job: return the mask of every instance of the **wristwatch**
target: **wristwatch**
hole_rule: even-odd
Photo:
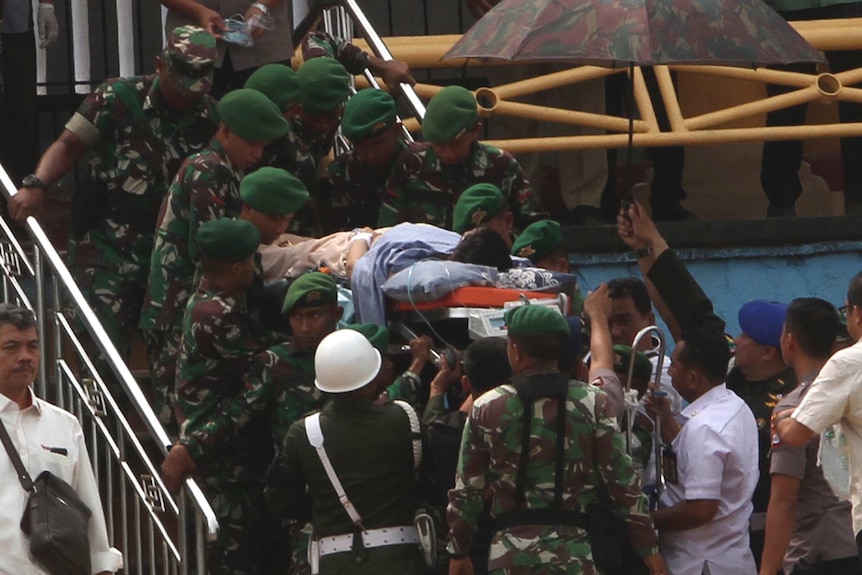
[[[264,16],[269,16],[269,11],[270,13],[269,7],[264,4],[261,2],[255,2],[251,4],[251,8],[256,8],[262,12]]]
[[[42,190],[44,192],[48,192],[48,185],[42,180],[34,174],[29,174],[23,178],[22,183],[22,188],[34,188]]]

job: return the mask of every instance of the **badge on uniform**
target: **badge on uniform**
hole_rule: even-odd
[[[666,482],[675,484],[678,483],[678,479],[677,456],[672,447],[668,446],[664,446],[662,449],[662,463],[664,478]]]

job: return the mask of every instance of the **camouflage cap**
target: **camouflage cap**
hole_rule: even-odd
[[[290,107],[298,102],[300,90],[300,79],[292,68],[283,64],[272,63],[264,65],[255,71],[247,80],[244,86],[245,88],[257,90],[269,98],[282,112],[286,112]]]
[[[396,122],[396,103],[392,96],[383,90],[373,89],[366,89],[358,92],[347,101],[342,118],[341,128],[344,135],[353,142],[359,142],[374,138],[380,135]]]
[[[350,94],[350,75],[341,63],[330,57],[318,57],[306,61],[297,69],[297,74],[300,80],[300,91],[299,102],[304,110],[312,114],[329,114],[334,112],[345,103]]]
[[[297,212],[308,200],[309,194],[304,184],[294,176],[282,169],[267,166],[259,169],[243,178],[240,184],[240,193],[242,201],[253,209],[276,217]]]
[[[422,133],[426,141],[435,144],[444,144],[457,138],[475,127],[479,119],[477,102],[475,96],[465,88],[458,86],[447,86],[433,97],[428,104],[422,126]]]
[[[564,316],[557,311],[543,305],[525,305],[506,311],[504,318],[510,336],[523,337],[556,337],[568,339],[570,335],[570,327]]]
[[[212,84],[213,69],[217,57],[216,42],[214,36],[202,28],[190,25],[186,25],[174,29],[168,36],[166,46],[162,55],[168,81],[176,89],[182,92],[193,93],[208,93]]]
[[[289,130],[289,124],[275,104],[260,92],[250,89],[239,89],[230,92],[223,97],[218,106],[218,110],[222,121],[232,132],[247,140],[258,142],[275,140],[287,134]]]
[[[206,221],[199,228],[197,234],[197,240],[202,256],[224,262],[233,263],[242,261],[250,257],[254,254],[261,242],[261,236],[256,226],[250,222],[243,220],[236,220],[228,218]]]
[[[621,345],[613,345],[614,355],[614,371],[627,376],[632,356],[632,350],[631,346]],[[644,353],[638,351],[635,356],[633,377],[641,380],[648,381],[652,379],[653,371],[653,365]]]
[[[515,241],[511,251],[512,255],[528,258],[532,263],[536,264],[562,246],[562,237],[559,223],[552,220],[543,220],[529,225]]]
[[[287,314],[297,307],[307,307],[323,305],[329,303],[337,302],[337,286],[332,276],[319,272],[311,272],[300,276],[291,284],[287,292],[282,309],[282,314]]]
[[[507,200],[501,191],[496,185],[488,183],[480,183],[467,188],[458,199],[453,212],[453,230],[460,234],[473,229],[489,221],[497,215],[507,207]]]
[[[346,326],[346,329],[350,329],[358,332],[365,336],[372,345],[384,356],[387,354],[390,337],[389,331],[387,327],[371,323],[364,323],[360,324],[353,324]]]

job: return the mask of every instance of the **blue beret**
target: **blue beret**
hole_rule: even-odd
[[[788,305],[782,303],[759,300],[752,300],[743,305],[740,309],[738,315],[738,320],[741,330],[757,343],[778,347],[780,346],[780,339]]]

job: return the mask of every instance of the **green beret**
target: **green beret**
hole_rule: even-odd
[[[247,80],[244,87],[248,89],[254,89],[264,94],[283,112],[287,111],[292,105],[298,102],[300,90],[300,82],[296,73],[290,67],[283,64],[272,63],[264,65],[255,71]]]
[[[387,327],[371,323],[365,323],[361,324],[353,324],[346,326],[346,329],[350,329],[358,332],[365,336],[372,345],[384,356],[387,354],[390,337],[389,331]]]
[[[436,94],[429,102],[422,125],[422,133],[426,141],[435,144],[444,144],[453,140],[475,127],[479,120],[477,102],[473,94],[465,88],[458,86],[448,86]]]
[[[467,188],[458,199],[453,211],[453,230],[460,234],[473,229],[489,221],[502,211],[507,205],[507,201],[500,189],[492,183],[480,183]]]
[[[288,133],[289,129],[288,123],[279,109],[269,98],[256,90],[244,88],[232,91],[225,95],[219,103],[218,109],[222,122],[234,133],[244,139],[255,142],[269,141],[277,139]]]
[[[396,122],[396,105],[392,96],[383,90],[373,89],[364,89],[355,94],[347,101],[342,118],[341,127],[343,134],[353,142],[358,142],[371,139],[380,135]]]
[[[283,169],[271,167],[263,167],[243,178],[240,184],[240,194],[243,202],[255,210],[277,217],[297,212],[306,202],[309,197],[306,187],[301,181]]]
[[[282,314],[287,314],[297,307],[309,307],[323,305],[327,303],[333,303],[337,301],[337,286],[332,276],[319,272],[311,272],[300,276],[291,284],[287,292],[282,309]]]
[[[559,223],[552,220],[543,220],[529,225],[513,244],[511,253],[516,256],[528,258],[534,265],[560,248],[562,244],[562,237]]]
[[[250,222],[243,220],[236,220],[228,218],[206,221],[198,228],[197,239],[201,256],[229,263],[234,263],[242,261],[252,256],[256,251],[261,241],[261,236],[256,226]]]
[[[507,311],[504,316],[509,335],[523,337],[551,337],[568,338],[570,334],[569,324],[559,312],[543,305],[524,305]]]
[[[319,57],[304,61],[297,71],[300,82],[300,93],[299,102],[305,111],[314,114],[329,114],[335,111],[348,99],[350,92],[350,76],[342,64],[332,58],[326,57]]]
[[[632,349],[630,346],[622,345],[614,345],[613,349],[615,354],[614,361],[614,371],[621,374],[628,374],[631,359]],[[653,365],[644,353],[638,351],[635,356],[633,377],[643,380],[648,381],[652,379],[653,371]]]

